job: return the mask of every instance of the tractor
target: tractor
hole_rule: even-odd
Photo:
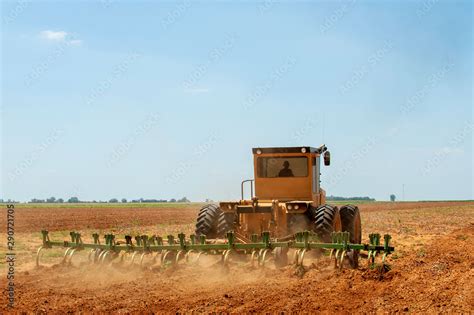
[[[133,266],[138,263],[141,268],[152,270],[161,270],[184,263],[197,264],[201,256],[208,255],[221,256],[222,265],[228,267],[230,257],[238,263],[249,261],[244,257],[249,257],[251,266],[264,267],[267,261],[273,260],[277,268],[289,265],[288,256],[291,249],[293,258],[292,264],[300,271],[304,270],[304,257],[307,252],[318,258],[327,253],[334,262],[334,266],[340,269],[347,263],[354,268],[358,267],[360,250],[365,252],[370,268],[378,266],[375,262],[377,256],[382,253],[381,271],[389,270],[385,260],[395,249],[390,243],[391,235],[375,233],[369,234],[369,243],[361,244],[361,220],[359,210],[356,206],[350,205],[339,207],[326,204],[326,193],[320,186],[320,164],[322,158],[325,165],[330,165],[330,154],[325,145],[319,147],[254,148],[254,179],[241,182],[241,199],[237,201],[228,201],[204,206],[198,214],[195,234],[187,236],[183,233],[179,233],[176,238],[171,234],[165,238],[155,235],[125,235],[125,240],[118,240],[115,234],[105,234],[102,241],[98,233],[92,233],[93,242],[84,242],[81,233],[71,230],[69,240],[51,240],[47,230],[41,230],[42,244],[37,250],[36,265],[40,267],[40,258],[44,250],[59,248],[65,249],[62,263],[68,265],[77,252],[88,251],[88,261],[102,265],[113,264]],[[244,189],[248,185],[250,189],[250,198],[244,199]]]
[[[224,201],[217,204],[208,204],[199,211],[196,224],[196,235],[203,235],[210,239],[216,239],[225,238],[227,232],[232,231],[241,243],[251,243],[250,236],[268,231],[276,241],[290,239],[296,233],[303,231],[311,231],[323,242],[330,242],[332,232],[350,232],[350,244],[361,244],[361,219],[358,207],[353,205],[345,205],[340,208],[326,203],[326,193],[320,184],[321,158],[326,166],[330,166],[330,153],[325,145],[316,148],[312,147],[287,147],[253,148],[254,178],[242,181],[241,186],[241,201]],[[347,253],[347,257],[351,266],[357,269],[359,250],[352,250]],[[244,190],[245,186],[250,186],[250,199],[244,199]]]

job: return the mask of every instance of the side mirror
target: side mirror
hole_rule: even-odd
[[[330,164],[330,153],[331,152],[327,151],[324,154],[324,164],[325,166],[329,166]]]

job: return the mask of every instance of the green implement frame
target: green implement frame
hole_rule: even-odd
[[[92,234],[93,243],[83,243],[81,234],[76,232],[70,232],[70,241],[50,241],[48,230],[42,230],[43,245],[37,251],[36,265],[38,266],[42,250],[57,247],[66,248],[62,263],[70,263],[73,255],[78,251],[89,250],[89,260],[103,264],[111,261],[115,258],[120,257],[122,261],[125,254],[132,254],[132,264],[137,254],[141,254],[140,265],[142,265],[145,255],[161,254],[161,266],[165,266],[171,263],[177,263],[183,258],[188,262],[190,253],[197,254],[196,263],[202,254],[209,255],[221,255],[223,264],[227,265],[231,254],[250,254],[252,265],[257,261],[259,266],[263,266],[268,259],[268,253],[277,249],[286,254],[288,249],[295,249],[293,263],[302,267],[304,258],[306,252],[312,250],[330,250],[330,257],[334,258],[336,267],[342,268],[344,259],[350,251],[366,251],[370,264],[374,264],[376,256],[383,253],[382,263],[385,263],[386,257],[394,251],[394,247],[390,246],[391,236],[387,234],[382,238],[385,243],[381,244],[381,234],[369,234],[370,244],[353,244],[349,242],[350,236],[349,232],[332,232],[332,243],[320,243],[311,232],[306,231],[297,233],[289,240],[285,241],[271,240],[269,232],[263,232],[260,236],[252,235],[249,243],[236,242],[236,235],[232,232],[228,232],[224,241],[218,242],[211,240],[207,240],[205,236],[199,236],[191,235],[188,240],[183,232],[176,238],[170,234],[166,239],[156,236],[140,235],[133,238],[129,235],[125,236],[125,241],[117,241],[114,234],[104,234],[104,243],[100,243],[100,236],[96,233]]]

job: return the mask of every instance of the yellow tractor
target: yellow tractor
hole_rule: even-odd
[[[288,258],[291,250],[292,262],[299,272],[304,271],[304,256],[308,252],[319,257],[327,253],[334,262],[334,266],[340,269],[348,262],[353,268],[358,268],[359,252],[364,251],[372,268],[379,266],[382,273],[390,269],[385,260],[395,249],[390,243],[391,235],[375,233],[369,234],[369,243],[361,244],[361,221],[359,209],[352,205],[345,205],[340,208],[326,204],[325,192],[320,186],[320,163],[322,158],[325,165],[330,165],[330,155],[325,145],[317,147],[254,148],[254,179],[243,181],[241,185],[241,199],[237,201],[230,201],[207,205],[201,209],[198,215],[195,234],[188,237],[183,233],[179,233],[177,238],[170,234],[165,238],[155,235],[125,235],[125,241],[118,241],[115,234],[106,234],[103,241],[98,233],[92,234],[93,243],[83,242],[81,233],[70,231],[70,241],[51,241],[47,230],[42,231],[42,246],[37,250],[36,263],[38,267],[43,249],[64,248],[63,263],[70,264],[73,254],[87,249],[90,262],[103,264],[115,261],[123,265],[125,257],[130,257],[132,266],[137,260],[141,267],[153,269],[159,255],[159,269],[165,269],[182,261],[197,263],[202,255],[219,255],[223,266],[228,266],[230,257],[238,258],[236,262],[245,262],[245,257],[249,257],[252,266],[264,267],[267,260],[273,260],[277,268],[288,265]],[[244,185],[250,186],[250,198],[244,199]],[[382,253],[382,264],[376,264],[374,259]]]
[[[267,231],[277,240],[283,240],[291,238],[295,233],[310,230],[323,242],[331,242],[331,232],[345,231],[350,233],[350,244],[361,244],[361,220],[358,207],[353,205],[346,205],[339,207],[326,204],[326,194],[320,184],[320,169],[321,157],[326,166],[330,166],[330,153],[325,145],[318,147],[287,147],[253,148],[254,164],[254,179],[244,180],[241,184],[241,200],[222,202],[218,205],[210,204],[203,207],[198,214],[196,226],[196,235],[204,235],[208,238],[224,238],[228,231],[233,231],[239,241],[245,243],[251,243],[250,236]],[[351,250],[347,256],[352,267],[357,269],[359,250]],[[250,199],[244,199],[244,188],[250,185]]]

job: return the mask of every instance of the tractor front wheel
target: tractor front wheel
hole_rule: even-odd
[[[198,236],[203,235],[209,238],[214,238],[218,237],[218,223],[219,217],[222,213],[222,210],[216,205],[210,204],[205,206],[200,210],[197,218],[195,234]]]
[[[234,230],[236,215],[233,213],[226,213],[222,212],[219,216],[218,220],[217,229],[217,237],[221,238],[226,237],[227,232],[232,231]]]
[[[341,231],[342,226],[341,223],[341,218],[339,210],[336,206],[322,205],[316,208],[311,207],[308,213],[313,224],[313,230],[319,237],[322,241],[327,242],[331,242],[331,233],[335,231]]]

